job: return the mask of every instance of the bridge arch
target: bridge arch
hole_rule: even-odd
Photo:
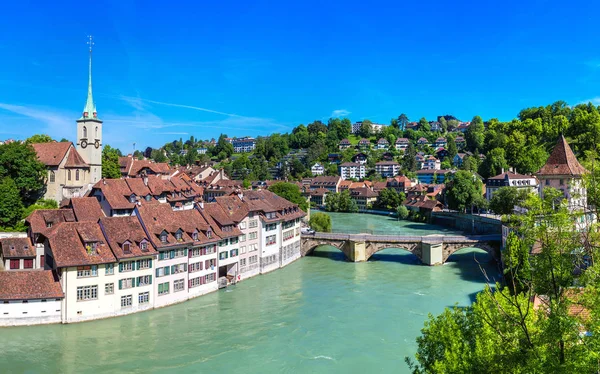
[[[464,249],[473,248],[480,249],[484,251],[492,258],[497,261],[500,261],[500,248],[499,244],[495,243],[487,242],[476,242],[474,243],[464,244],[459,244],[449,243],[444,245],[443,260],[444,264],[450,257],[450,256]]]
[[[410,253],[417,257],[422,262],[420,243],[410,244],[400,243],[370,242],[366,242],[366,249],[367,250],[366,257],[367,262],[373,255],[386,249],[401,249]]]
[[[377,261],[394,262],[401,263],[409,265],[420,265],[423,263],[417,252],[418,252],[406,245],[390,245],[388,246],[383,246],[376,251],[371,254],[367,260],[368,261]],[[395,250],[400,252],[392,253],[387,253],[385,252],[390,249]]]

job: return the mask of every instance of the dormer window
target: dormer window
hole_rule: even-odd
[[[129,242],[125,242],[122,246],[123,252],[126,253],[131,253],[131,244]]]
[[[210,238],[208,239],[212,238],[212,231],[210,230],[209,229],[206,233],[207,238]]]
[[[148,251],[148,242],[144,240],[141,242],[140,243],[140,249],[143,251]]]
[[[160,239],[162,243],[166,243],[167,241],[168,236],[166,231],[163,231],[160,236]]]
[[[85,245],[86,250],[88,254],[97,254],[98,244],[98,242],[86,242]]]
[[[199,232],[195,231],[192,233],[192,237],[194,241],[197,241],[198,239],[198,233]]]
[[[136,195],[134,194],[132,194],[129,198],[130,203],[135,203],[136,201]]]
[[[46,226],[47,228],[51,228],[53,224],[52,222],[46,222]]]
[[[181,241],[182,239],[182,234],[183,234],[180,228],[175,234],[175,236],[176,240]]]
[[[149,193],[148,195],[146,195],[145,199],[147,200],[145,201],[150,201],[151,200],[151,196]]]

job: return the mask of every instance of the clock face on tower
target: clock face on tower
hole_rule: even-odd
[[[86,148],[88,144],[86,140],[81,140],[81,142],[80,143],[82,148]]]
[[[100,141],[98,140],[96,140],[94,144],[94,145],[97,150],[100,146]]]

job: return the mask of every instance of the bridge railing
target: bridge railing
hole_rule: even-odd
[[[437,234],[424,236],[414,235],[392,235],[388,232],[376,230],[366,230],[355,230],[333,231],[329,233],[319,232],[306,235],[326,239],[362,239],[390,241],[417,241],[434,242],[441,241],[449,243],[455,242],[476,241],[500,241],[502,236],[497,234],[477,235],[451,235]]]

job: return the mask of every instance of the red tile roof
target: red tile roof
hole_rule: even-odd
[[[48,143],[41,143],[31,144],[37,154],[38,158],[41,162],[47,166],[58,166],[62,161],[66,155],[68,150],[73,144],[70,142],[52,142]]]
[[[15,258],[36,257],[36,250],[29,237],[23,238],[6,238],[0,239],[0,245],[2,252],[2,256],[5,258]]]
[[[40,209],[32,212],[26,219],[26,223],[28,223],[33,234],[39,234],[46,235],[53,227],[62,222],[75,222],[76,220],[73,210],[69,209]]]
[[[0,300],[20,300],[43,299],[51,299],[64,298],[64,294],[62,290],[57,276],[51,270],[25,270],[21,271],[6,271],[0,272]]]
[[[72,148],[68,153],[67,160],[64,166],[66,168],[86,168],[90,166],[84,161],[82,157],[75,148]]]
[[[149,238],[156,248],[168,247],[178,245],[192,244],[193,240],[186,232],[183,227],[185,223],[178,219],[169,204],[144,204],[136,209],[148,232]],[[181,229],[182,231],[182,240],[177,240],[175,236],[176,232]],[[167,234],[167,238],[166,242],[161,242],[160,237],[163,232]]]
[[[98,201],[95,197],[85,197],[83,198],[71,198],[70,203],[74,213],[77,221],[85,221],[98,222],[99,219],[105,216],[104,212],[102,210]]]
[[[150,256],[157,253],[148,238],[139,221],[138,217],[131,216],[125,217],[106,217],[101,219],[100,223],[108,243],[113,253],[117,259],[131,258],[135,257]],[[125,252],[123,248],[124,243],[129,243],[129,252]],[[141,247],[142,242],[147,242],[147,249],[142,251]]]
[[[549,158],[546,163],[537,173],[539,175],[563,175],[580,176],[588,172],[578,161],[567,142],[565,138],[561,135]]]
[[[61,267],[100,264],[115,262],[115,257],[109,247],[105,242],[105,238],[98,224],[90,222],[67,222],[59,224],[48,235],[51,250],[57,267]],[[96,253],[89,253],[86,245],[93,242],[97,243]]]
[[[106,200],[112,209],[133,209],[136,205],[130,202],[129,198],[133,193],[124,179],[102,179],[94,185],[93,189],[101,190]]]

